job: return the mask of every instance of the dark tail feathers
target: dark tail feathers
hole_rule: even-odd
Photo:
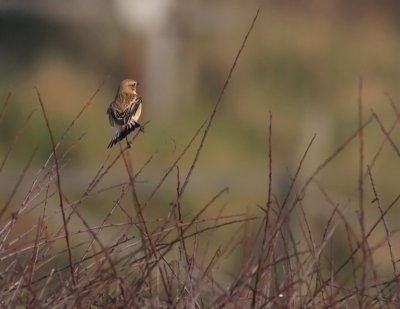
[[[110,142],[107,147],[109,149],[127,136],[137,128],[140,127],[140,124],[133,122],[123,127],[122,130],[116,133]]]

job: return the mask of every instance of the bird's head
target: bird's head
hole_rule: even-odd
[[[136,88],[138,84],[139,83],[134,80],[130,79],[125,79],[120,83],[119,92],[125,94],[136,94]]]

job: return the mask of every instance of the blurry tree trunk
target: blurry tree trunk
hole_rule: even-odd
[[[184,94],[191,93],[189,89],[193,89],[194,67],[190,61],[194,59],[189,59],[185,54],[183,41],[185,37],[185,32],[181,9],[182,7],[177,0],[152,0],[142,1],[120,0],[115,2],[119,20],[120,20],[127,31],[141,33],[144,37],[145,47],[141,49],[145,52],[142,56],[145,60],[143,69],[144,73],[143,88],[146,89],[146,100],[149,104],[148,108],[156,110],[157,117],[165,118],[174,113],[175,108],[180,104],[185,104],[187,96]],[[127,48],[131,49],[136,48],[133,46]],[[182,73],[178,70],[182,67]]]

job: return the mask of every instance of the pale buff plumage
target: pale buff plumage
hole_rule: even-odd
[[[142,110],[142,97],[137,94],[137,87],[138,83],[134,80],[130,79],[126,79],[121,82],[114,100],[110,104],[107,110],[109,121],[111,126],[115,127],[116,131],[114,136],[110,142],[107,148],[110,148],[117,143],[128,136],[129,133],[133,132],[136,128],[140,128],[142,131],[142,126],[138,123]],[[129,141],[127,146],[130,146]]]

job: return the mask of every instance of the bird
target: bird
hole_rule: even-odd
[[[123,139],[126,138],[128,147],[132,147],[126,137],[138,127],[142,133],[143,132],[143,128],[138,122],[142,112],[142,97],[137,94],[137,90],[138,82],[132,79],[125,79],[121,81],[114,99],[109,105],[107,109],[107,113],[110,125],[115,128],[115,134],[106,148],[109,149]]]

